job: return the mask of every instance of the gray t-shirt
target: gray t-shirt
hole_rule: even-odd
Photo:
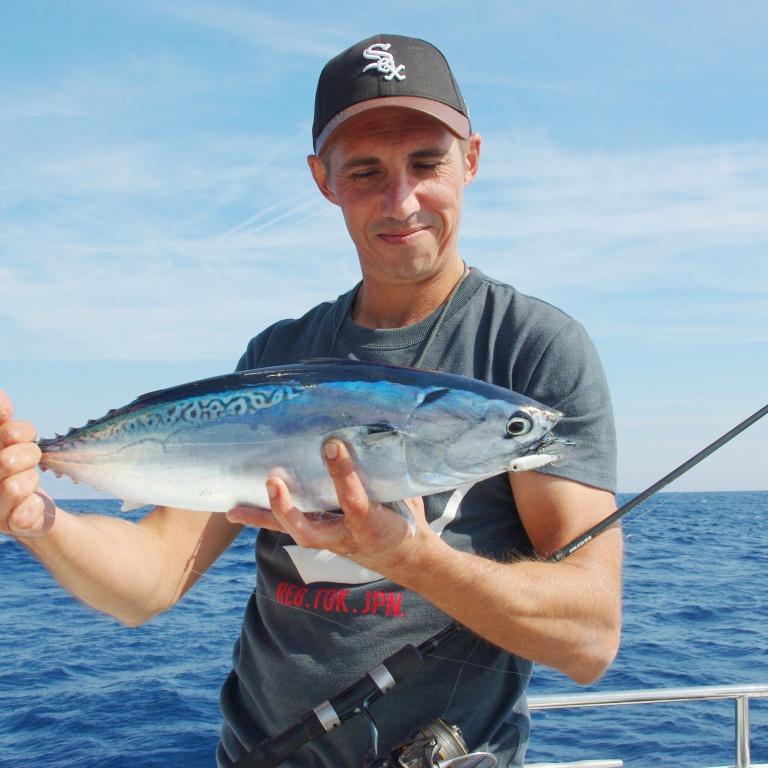
[[[315,308],[300,319],[278,322],[252,340],[237,370],[293,363],[315,358],[352,357],[370,362],[411,365],[424,354],[421,366],[467,376],[510,388],[565,413],[554,434],[575,441],[567,465],[540,470],[615,492],[615,433],[609,395],[598,355],[582,326],[553,306],[522,294],[473,268],[441,318],[439,310],[419,323],[398,329],[369,329],[354,324],[348,311],[356,290]],[[257,586],[247,606],[242,633],[234,648],[233,669],[222,689],[221,703],[225,721],[217,756],[221,767],[228,766],[266,738],[282,732],[309,710],[339,692],[405,644],[417,645],[452,622],[449,618],[417,594],[331,553],[300,549],[288,535],[261,530],[256,542]],[[530,727],[524,693],[532,663],[501,650],[464,630],[426,658],[425,666],[377,702],[371,709],[380,731],[380,752],[387,753],[436,717],[460,727],[471,749],[485,749],[497,755],[500,768],[522,764]],[[474,485],[466,494],[448,492],[425,497],[427,520],[451,547],[501,561],[517,553],[532,554],[530,542],[521,523],[506,474]],[[368,741],[367,723],[359,716],[297,751],[283,766],[362,766]],[[439,331],[429,340],[437,322]]]

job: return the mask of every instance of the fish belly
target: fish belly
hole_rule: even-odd
[[[338,509],[337,495],[323,460],[323,444],[335,436],[348,444],[357,471],[370,498],[375,501],[390,502],[437,490],[414,485],[404,466],[402,437],[395,431],[370,437],[365,430],[343,428],[315,435],[299,434],[279,434],[267,429],[254,430],[243,424],[219,423],[174,432],[161,438],[145,438],[113,447],[103,444],[95,448],[54,452],[46,455],[43,463],[48,468],[132,502],[211,512],[224,512],[238,504],[269,508],[265,484],[268,477],[277,475],[286,483],[296,507],[305,513]]]

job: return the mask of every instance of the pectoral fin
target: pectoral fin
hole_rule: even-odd
[[[349,445],[360,444],[367,448],[373,446],[378,446],[386,443],[394,438],[399,442],[401,438],[401,433],[396,428],[389,424],[385,423],[373,423],[369,424],[341,429],[334,432],[332,436],[340,439]]]
[[[415,536],[416,529],[415,528],[415,519],[413,513],[404,501],[400,500],[386,503],[385,505],[401,516],[408,525],[411,536]]]
[[[131,499],[124,499],[121,508],[121,512],[127,512],[142,508],[148,506],[148,503]]]

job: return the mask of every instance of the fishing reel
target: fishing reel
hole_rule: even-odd
[[[416,732],[402,745],[393,750],[390,758],[381,758],[370,764],[370,768],[491,768],[498,762],[492,754],[483,752],[468,753],[466,744],[458,726],[446,724],[442,719],[435,719],[425,727]]]

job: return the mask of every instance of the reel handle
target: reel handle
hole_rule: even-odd
[[[277,768],[285,759],[302,746],[325,732],[313,712],[311,716],[305,715],[301,720],[278,735],[264,741],[255,749],[236,762],[233,768]]]

